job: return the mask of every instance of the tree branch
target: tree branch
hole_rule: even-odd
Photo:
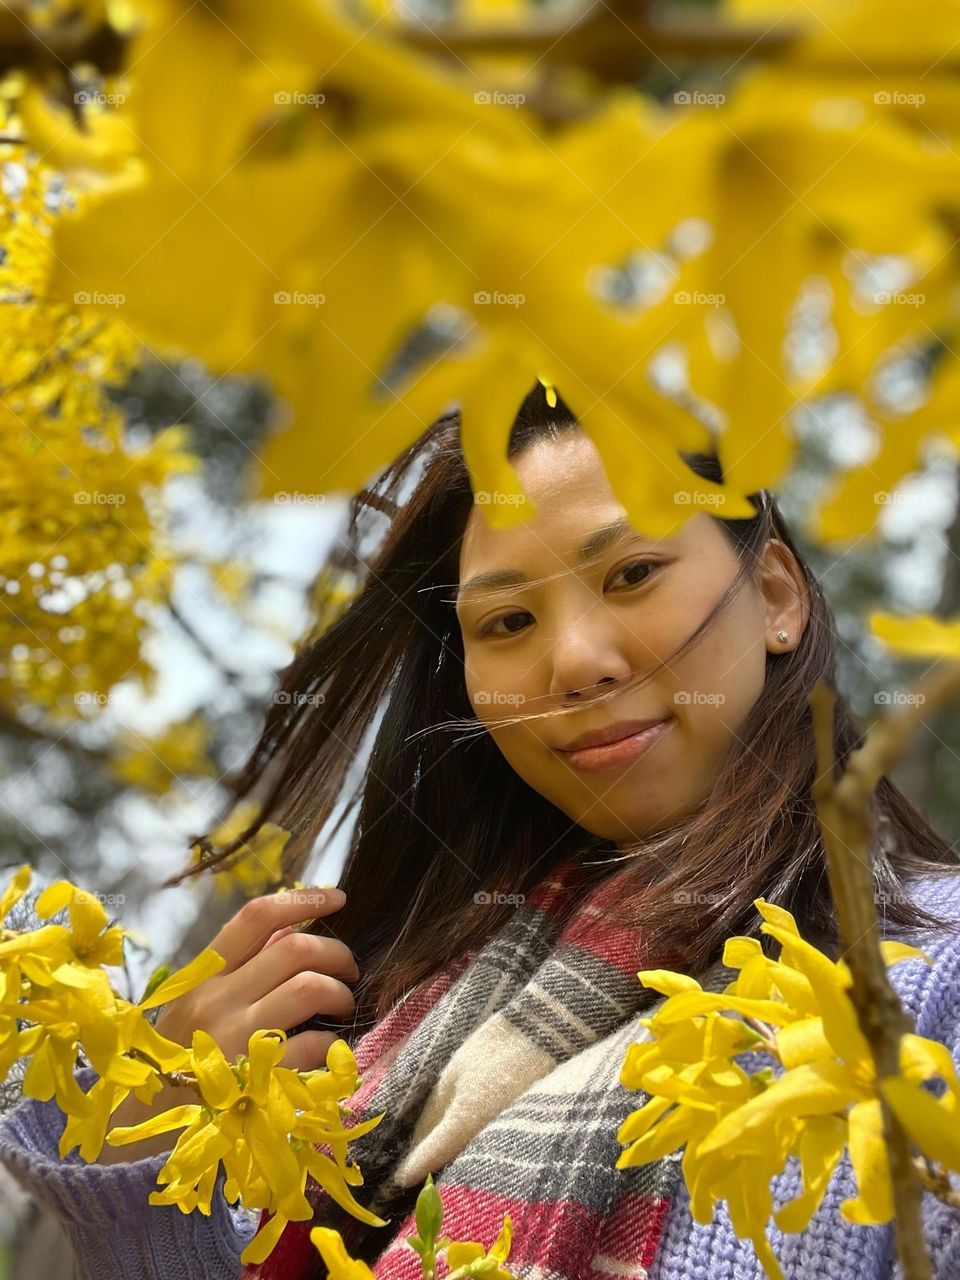
[[[896,710],[872,728],[862,747],[849,755],[844,772],[836,778],[834,746],[834,692],[821,680],[810,695],[817,749],[817,778],[812,789],[822,830],[831,889],[837,913],[840,937],[852,977],[851,997],[874,1060],[878,1079],[900,1074],[900,1036],[914,1029],[891,984],[879,945],[872,859],[873,817],[870,800],[876,784],[902,756],[914,727],[935,707],[960,691],[960,664],[954,663],[937,668],[917,686],[918,698]],[[881,1107],[893,1189],[896,1236],[906,1280],[929,1280],[931,1271],[920,1218],[921,1187],[909,1140],[881,1092]]]

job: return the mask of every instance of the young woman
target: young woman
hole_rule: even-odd
[[[676,968],[718,989],[734,975],[718,964],[726,936],[758,933],[758,896],[790,909],[807,939],[838,952],[819,828],[810,792],[816,766],[808,694],[819,679],[834,684],[835,629],[830,611],[768,491],[753,495],[754,518],[730,521],[702,509],[668,538],[652,539],[627,521],[594,447],[561,401],[551,409],[538,382],[524,402],[511,434],[509,457],[537,511],[527,523],[492,530],[470,485],[455,414],[442,418],[353,503],[343,549],[364,571],[360,590],[342,617],[294,658],[237,791],[263,799],[262,816],[293,832],[288,879],[298,875],[315,837],[358,808],[340,893],[280,895],[250,901],[210,943],[228,959],[224,971],[160,1012],[159,1029],[184,1043],[203,1026],[232,1057],[258,1027],[287,1029],[284,1065],[317,1068],[338,1034],[353,1044],[364,1078],[356,1113],[389,1116],[355,1147],[370,1200],[392,1225],[363,1232],[317,1197],[317,1221],[331,1221],[384,1280],[419,1276],[419,1261],[401,1240],[413,1230],[410,1208],[427,1172],[433,1172],[448,1212],[445,1234],[490,1242],[506,1210],[515,1224],[509,1267],[521,1278],[762,1276],[752,1244],[737,1239],[723,1204],[710,1224],[693,1223],[676,1161],[616,1170],[618,1125],[642,1100],[619,1084],[619,1064],[656,997],[635,981],[638,967]],[[218,1199],[211,1219],[146,1204],[173,1138],[104,1150],[97,1164],[55,1158],[62,1118],[54,1103],[23,1102],[0,1127],[0,1158],[65,1221],[85,1276],[236,1277],[252,1225]],[[891,781],[875,789],[875,884],[886,931],[922,942],[934,962],[902,961],[889,972],[919,1031],[960,1051],[960,883],[955,855]],[[857,1190],[846,1155],[807,1230],[792,1236],[768,1233],[787,1276],[888,1277],[895,1262],[891,1227],[853,1225],[837,1211]],[[960,1214],[926,1196],[924,1212],[938,1279],[960,1273]],[[261,1272],[265,1277],[325,1274],[293,1224]],[[716,457],[695,454],[677,462],[678,509],[700,479],[723,481]],[[841,763],[862,739],[853,713],[837,698],[834,748]],[[802,1190],[794,1161],[772,1188],[774,1209]],[[149,1111],[129,1098],[114,1121],[133,1124]],[[348,771],[372,736],[369,758],[356,786]]]

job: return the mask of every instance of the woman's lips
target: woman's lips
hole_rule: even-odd
[[[576,768],[585,771],[596,771],[634,761],[643,755],[663,736],[673,722],[673,716],[665,721],[619,740],[600,746],[585,747],[574,751],[563,752],[564,759]]]

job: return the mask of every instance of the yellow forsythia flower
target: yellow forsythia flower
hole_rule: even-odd
[[[617,1138],[627,1147],[617,1160],[618,1168],[644,1164],[685,1146],[682,1165],[695,1221],[710,1223],[716,1200],[726,1200],[736,1234],[752,1240],[767,1274],[777,1280],[783,1275],[764,1233],[772,1210],[771,1179],[782,1171],[789,1155],[800,1157],[804,1192],[776,1213],[781,1231],[803,1231],[821,1200],[833,1170],[847,1145],[859,1193],[841,1204],[842,1216],[860,1225],[888,1222],[893,1210],[875,1067],[849,995],[850,971],[844,961],[835,962],[803,939],[790,912],[757,898],[754,902],[765,921],[760,929],[782,945],[779,960],[768,959],[756,938],[732,937],[726,943],[722,962],[740,973],[721,993],[705,992],[694,978],[662,970],[641,971],[640,982],[668,997],[656,1013],[639,1021],[651,1031],[651,1040],[630,1046],[620,1072],[623,1085],[648,1092],[649,1100],[622,1123]],[[946,1102],[932,1102],[952,1126],[954,1139],[960,1134],[956,1110],[960,1084],[947,1047],[910,1034],[901,1041],[901,1077],[883,1083],[892,1105],[908,1111],[920,1082],[937,1074],[949,1085]],[[770,1067],[749,1076],[734,1058],[755,1049],[769,1054],[786,1068],[776,1080]],[[901,942],[885,941],[880,946],[888,966],[909,957],[930,958]],[[922,1149],[932,1125],[929,1113],[917,1117],[909,1130]],[[937,1147],[940,1158],[949,1150],[960,1168],[960,1141]]]
[[[265,821],[250,841],[241,845],[228,859],[224,870],[214,873],[214,884],[218,891],[227,892],[236,889],[251,897],[280,886],[283,878],[282,856],[291,834],[276,824]],[[246,799],[239,802],[224,821],[211,832],[209,840],[214,847],[223,847],[231,843],[255,820],[261,806],[258,800]],[[199,862],[203,857],[201,846],[196,843],[193,847],[194,859]]]
[[[122,1145],[178,1129],[184,1130],[157,1178],[163,1190],[150,1194],[150,1204],[177,1205],[184,1214],[198,1208],[207,1215],[220,1163],[226,1171],[224,1193],[231,1203],[241,1197],[246,1207],[266,1209],[273,1215],[243,1251],[242,1262],[261,1262],[270,1254],[288,1220],[308,1220],[314,1212],[303,1191],[309,1173],[340,1206],[365,1223],[380,1226],[386,1223],[355,1200],[348,1187],[363,1184],[359,1168],[347,1159],[347,1142],[376,1127],[382,1115],[345,1129],[339,1103],[357,1089],[356,1061],[346,1042],[338,1039],[329,1049],[326,1068],[304,1073],[278,1066],[287,1036],[281,1030],[258,1030],[250,1038],[247,1056],[230,1065],[212,1038],[202,1030],[194,1031],[188,1069],[194,1074],[201,1102],[175,1107],[138,1125],[116,1128],[107,1135],[108,1144]],[[317,1142],[329,1146],[333,1158],[316,1149]]]
[[[8,714],[42,711],[52,722],[64,723],[99,714],[113,687],[124,678],[138,678],[148,687],[156,675],[142,648],[154,612],[167,603],[180,558],[168,543],[166,518],[157,497],[169,478],[198,467],[183,426],[161,432],[141,447],[130,439],[124,412],[108,388],[124,385],[139,358],[139,339],[122,317],[119,293],[115,305],[100,309],[82,286],[52,287],[54,230],[76,204],[77,193],[56,167],[58,141],[71,132],[75,117],[63,108],[64,116],[49,133],[50,146],[0,143],[0,160],[5,176],[0,192],[0,303],[3,309],[0,350],[0,595],[9,605],[0,612],[0,703]],[[16,134],[27,122],[7,119],[0,93],[0,132]],[[76,132],[89,143],[101,134],[85,125]],[[108,127],[118,122],[111,107],[97,117]],[[100,149],[82,166],[91,175],[99,162]]]
[[[871,614],[869,621],[871,633],[886,644],[893,651],[908,657],[925,658],[949,657],[960,661],[960,621],[940,618],[927,614],[910,617],[901,617],[878,612]]]
[[[127,730],[121,731],[113,748],[111,769],[123,782],[157,795],[165,795],[179,779],[187,777],[214,776],[215,769],[208,753],[209,739],[208,728],[201,715],[194,715],[187,720],[171,725],[152,738]]]
[[[124,929],[108,925],[107,913],[97,897],[63,880],[51,884],[37,897],[36,912],[43,921],[67,909],[70,925],[47,924],[29,932],[0,928],[0,1081],[19,1058],[29,1058],[23,1082],[24,1094],[44,1100],[54,1097],[68,1118],[60,1143],[61,1157],[78,1145],[83,1159],[92,1160],[99,1154],[110,1114],[131,1091],[147,1103],[161,1086],[160,1073],[180,1069],[190,1060],[186,1048],[161,1036],[143,1015],[146,1011],[193,988],[224,966],[224,959],[209,948],[157,986],[148,998],[135,1005],[114,993],[102,966],[121,964]],[[30,868],[22,865],[0,897],[0,925],[29,887]],[[79,1088],[74,1073],[81,1048],[100,1077],[86,1094]]]

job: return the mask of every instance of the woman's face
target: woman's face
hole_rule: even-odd
[[[491,530],[478,506],[471,510],[461,548],[457,612],[463,636],[467,692],[476,713],[513,769],[533,788],[587,831],[618,843],[651,834],[690,814],[704,798],[763,686],[767,654],[795,647],[807,617],[803,578],[790,552],[779,541],[768,542],[758,571],[688,653],[642,685],[600,703],[597,697],[655,669],[696,628],[737,572],[739,559],[713,517],[700,511],[671,537],[652,541],[628,526],[596,542],[587,563],[582,546],[626,515],[611,491],[599,455],[585,434],[575,430],[556,440],[533,445],[513,461],[525,491],[538,504],[534,518],[507,530]],[[571,752],[575,739],[605,729],[620,742]],[[517,717],[568,707],[566,714],[517,721]],[[503,574],[510,582],[473,583],[491,573]],[[781,628],[790,635],[786,644],[775,638]],[[646,732],[638,721],[659,724]]]

